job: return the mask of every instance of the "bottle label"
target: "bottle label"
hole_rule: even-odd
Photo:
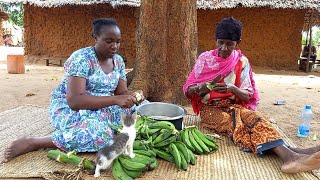
[[[309,136],[309,127],[308,127],[304,125],[299,125],[298,134],[298,135],[303,136]]]

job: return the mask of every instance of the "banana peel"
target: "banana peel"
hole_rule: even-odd
[[[314,134],[312,138],[313,141],[317,141],[318,140],[317,133],[314,133]]]

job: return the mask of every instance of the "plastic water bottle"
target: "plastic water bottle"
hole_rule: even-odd
[[[310,105],[306,105],[304,111],[302,113],[302,119],[299,125],[298,130],[298,134],[297,132],[298,137],[302,137],[305,138],[309,136],[310,127],[310,123],[312,119],[312,114],[313,114],[311,110],[311,106]]]

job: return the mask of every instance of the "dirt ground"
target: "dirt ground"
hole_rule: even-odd
[[[261,98],[260,104],[258,109],[277,122],[281,129],[300,147],[308,147],[313,145],[320,144],[320,72],[305,73],[294,70],[273,70],[269,68],[254,67],[255,77],[260,92]],[[30,104],[44,106],[49,106],[50,94],[57,86],[60,82],[63,75],[63,68],[56,66],[45,66],[43,62],[36,64],[26,65],[26,74],[7,74],[6,61],[0,61],[0,112],[23,105]],[[301,112],[306,104],[311,104],[314,115],[311,127],[311,135],[309,138],[299,139],[296,135],[298,124],[301,118]],[[285,100],[287,105],[274,105],[275,100]],[[313,141],[311,136],[315,133],[319,134],[319,140]],[[191,114],[191,108],[187,107],[188,110]]]

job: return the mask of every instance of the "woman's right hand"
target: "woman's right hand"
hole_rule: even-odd
[[[203,97],[204,96],[210,92],[210,88],[209,90],[206,83],[201,83],[197,85],[199,90],[199,96]]]
[[[115,97],[116,106],[117,105],[123,108],[130,108],[135,104],[137,104],[137,102],[136,98],[131,95],[118,95],[113,97]]]

